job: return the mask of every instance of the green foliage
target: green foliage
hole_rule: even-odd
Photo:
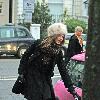
[[[41,4],[38,2],[37,2],[34,8],[34,13],[32,15],[32,23],[35,24],[41,24],[40,29],[40,37],[43,38],[47,35],[46,30],[47,32],[47,27],[51,24],[52,20],[52,16],[49,14],[50,10],[48,9],[48,5],[44,3],[41,3]]]
[[[83,29],[84,33],[87,33],[87,29],[86,29],[87,27],[87,23],[85,21],[74,18],[72,17],[74,16],[69,16],[67,13],[67,8],[65,8],[64,13],[62,19],[63,17],[63,21],[67,26],[69,34],[70,33],[74,33],[76,25],[77,26],[81,26]]]
[[[67,7],[66,9],[65,7],[64,12],[62,16],[63,22],[65,22],[69,17],[67,14]]]
[[[68,32],[71,33],[73,33],[75,30],[76,25],[77,26],[81,26],[82,27],[84,32],[82,33],[87,33],[86,26],[87,26],[85,21],[80,20],[72,18],[70,19],[71,18],[65,20],[65,24],[66,24],[68,28]]]

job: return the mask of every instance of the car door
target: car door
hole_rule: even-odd
[[[0,27],[0,54],[9,54],[7,53],[11,54],[10,53],[16,52],[16,44],[15,39],[14,28],[12,27]]]
[[[24,28],[17,27],[16,30],[17,37],[18,39],[17,44],[18,42],[18,49],[17,54],[19,58],[20,56],[21,58],[22,54],[24,54],[24,53],[29,46],[30,45],[33,43],[30,41],[33,41],[33,39],[30,33]]]
[[[17,40],[19,48],[20,46],[24,46],[27,45],[25,46],[30,45],[30,41],[33,40],[33,39],[30,33],[24,28],[16,28],[16,33],[18,41]]]

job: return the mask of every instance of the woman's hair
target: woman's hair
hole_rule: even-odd
[[[41,46],[42,48],[50,46],[53,41],[54,41],[54,37],[53,36],[49,36],[49,37],[44,38],[41,43]]]
[[[43,38],[42,44],[41,42],[42,47],[47,47],[51,45],[51,43],[53,43],[55,38],[60,34],[64,34],[64,36],[67,32],[67,28],[66,25],[65,25],[62,23],[55,23],[49,26],[47,31],[48,33],[48,38],[47,36],[44,40]],[[65,41],[62,41],[62,45],[64,42]]]
[[[80,26],[78,26],[75,28],[75,32],[79,32],[77,31],[82,32],[83,32],[83,28]]]

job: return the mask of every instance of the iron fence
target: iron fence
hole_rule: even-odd
[[[84,21],[87,23],[88,23],[88,16],[76,16],[68,15],[67,14],[66,19],[71,18],[72,18]],[[62,18],[64,18],[63,15],[52,15],[52,22],[63,22],[64,19]]]

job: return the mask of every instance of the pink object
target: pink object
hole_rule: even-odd
[[[83,61],[84,63],[85,59],[85,53],[80,53],[82,54],[73,55],[75,56],[71,57],[72,60]]]
[[[54,90],[56,95],[59,99],[60,100],[75,100],[73,96],[72,97],[72,93],[71,95],[67,90],[67,87],[66,89],[62,80],[58,80],[56,84],[54,86]],[[82,97],[82,89],[81,88],[75,87],[75,91],[76,91],[78,95]]]

